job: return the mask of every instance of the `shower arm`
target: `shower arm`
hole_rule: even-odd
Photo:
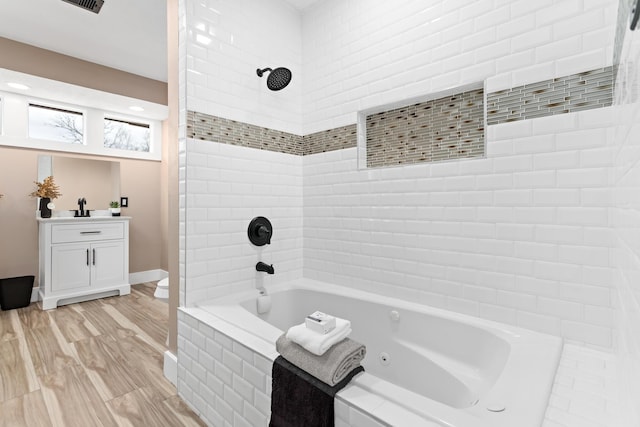
[[[269,72],[274,71],[270,68],[266,68],[262,69],[257,69],[256,72],[259,77],[262,77],[264,72],[269,71]]]

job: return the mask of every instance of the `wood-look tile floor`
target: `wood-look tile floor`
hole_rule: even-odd
[[[205,425],[177,395],[176,388],[163,377],[163,354],[166,349],[167,305],[153,298],[155,283],[133,285],[131,295],[107,298],[59,307],[54,310],[42,311],[36,302],[25,308],[0,312],[0,427],[76,427],[125,426],[140,427],[201,426]]]

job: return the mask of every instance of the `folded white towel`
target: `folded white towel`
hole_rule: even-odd
[[[286,334],[286,337],[304,348],[308,351],[318,356],[322,355],[335,344],[341,341],[351,333],[350,321],[336,317],[336,328],[326,334],[321,334],[307,328],[304,323],[290,327]]]

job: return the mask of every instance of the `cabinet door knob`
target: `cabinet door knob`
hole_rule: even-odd
[[[93,265],[97,264],[96,263],[96,253],[95,249],[92,249],[93,255]]]
[[[89,266],[89,249],[86,249],[86,265]]]

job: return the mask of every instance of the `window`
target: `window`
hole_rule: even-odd
[[[104,118],[104,147],[124,150],[144,152],[150,152],[150,124],[139,123],[110,118]]]
[[[66,97],[65,87],[60,87],[60,99],[51,100],[0,91],[0,146],[12,146],[33,149],[78,153],[86,155],[99,155],[148,160],[162,160],[162,126],[161,119],[167,110],[166,106],[150,103],[145,104],[148,109],[135,115],[130,113],[131,99],[119,100],[117,95],[102,96],[94,91],[85,94],[79,86]],[[74,104],[78,99],[84,100],[86,104]],[[105,111],[102,107],[107,105],[113,109]]]
[[[29,138],[43,139],[74,144],[84,144],[84,118],[82,113],[55,107],[33,104],[29,104]]]

